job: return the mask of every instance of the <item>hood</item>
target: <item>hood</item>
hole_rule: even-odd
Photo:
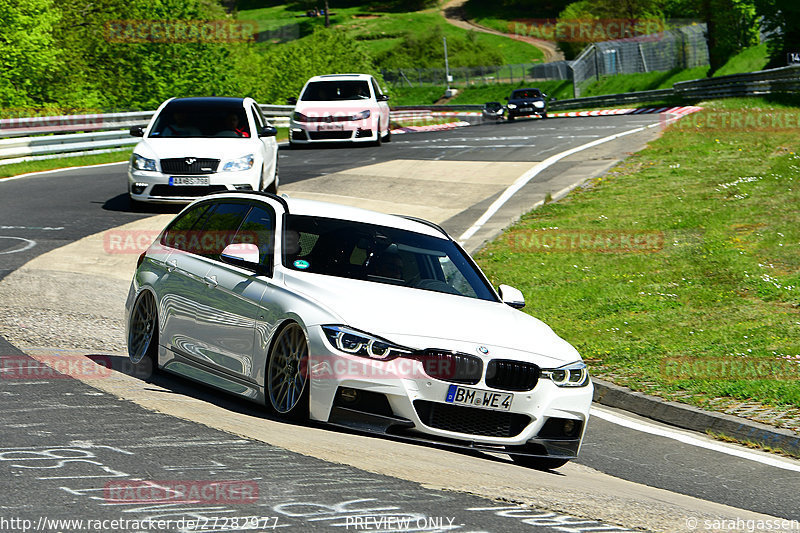
[[[190,157],[200,157],[224,160],[235,159],[251,153],[255,155],[259,153],[261,141],[257,138],[146,138],[136,145],[134,152],[144,157],[155,159]]]
[[[580,360],[579,354],[571,345],[559,337],[543,322],[505,304],[418,289],[316,274],[286,271],[284,281],[289,288],[321,304],[338,316],[342,324],[382,337],[399,344],[418,349],[431,348],[451,349],[474,353],[478,346],[503,349],[506,353],[517,352],[514,356],[526,358],[520,354],[536,354],[540,363],[555,366]]]

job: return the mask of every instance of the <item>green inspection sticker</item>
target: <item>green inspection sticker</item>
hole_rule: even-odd
[[[310,264],[308,261],[302,260],[295,260],[293,264],[295,268],[300,269],[305,269],[309,268]]]

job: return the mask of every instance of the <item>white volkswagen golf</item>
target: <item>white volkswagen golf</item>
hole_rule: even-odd
[[[332,74],[313,77],[307,81],[300,94],[299,100],[292,99],[295,103],[295,108],[290,121],[290,146],[295,147],[302,144],[336,142],[370,142],[378,145],[391,139],[389,108],[387,101],[390,97],[383,94],[374,77],[364,74]]]
[[[277,130],[267,122],[254,100],[250,98],[203,97],[169,99],[161,105],[146,128],[138,127],[131,128],[131,135],[144,137],[134,148],[128,169],[129,193],[132,200],[141,202],[186,203],[206,194],[231,190],[265,190],[277,193],[278,181]]]
[[[470,257],[439,226],[422,220],[337,205],[259,193],[220,193],[196,201],[181,212],[140,257],[126,303],[128,351],[134,365],[152,365],[263,404],[281,417],[314,420],[364,431],[507,454],[516,462],[537,468],[557,468],[578,455],[589,414],[593,386],[578,352],[543,323],[517,309],[525,305],[521,292],[503,284],[496,291]]]

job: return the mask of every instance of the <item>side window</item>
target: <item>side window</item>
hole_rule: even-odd
[[[267,207],[258,206],[251,209],[242,223],[232,242],[235,243],[249,243],[256,244],[259,249],[259,260],[262,265],[273,255],[275,218],[274,213],[271,209]]]
[[[254,117],[256,128],[260,131],[262,127],[266,125],[266,122],[261,112],[255,105],[251,106],[251,111]]]
[[[201,232],[192,232],[199,234],[192,240],[190,252],[213,259],[219,259],[219,255],[225,247],[232,242],[235,235],[250,207],[246,202],[229,202],[225,203],[219,202],[215,206],[206,219]]]
[[[191,238],[191,233],[208,209],[211,204],[205,203],[196,206],[187,211],[177,219],[165,230],[161,243],[166,246],[186,251]]]

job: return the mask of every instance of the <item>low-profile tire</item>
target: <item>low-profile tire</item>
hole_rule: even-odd
[[[387,132],[383,139],[384,144],[385,143],[387,143],[391,142],[391,125],[388,129],[387,127]]]
[[[511,115],[510,114],[507,118],[508,121],[513,121],[515,118],[515,116]]]
[[[543,119],[547,119],[548,117],[546,112],[544,112],[543,114],[542,112],[541,118]]]
[[[511,456],[512,461],[518,465],[539,470],[554,470],[563,466],[570,461],[568,459],[562,459],[542,457],[538,457],[523,455],[512,455]]]
[[[276,155],[274,175],[273,176],[273,181],[263,189],[266,192],[276,194],[278,193],[279,179],[279,172],[277,155]]]
[[[308,345],[305,334],[301,326],[293,321],[284,326],[278,331],[272,344],[267,362],[265,392],[267,406],[279,417],[292,420],[304,420],[308,418],[308,401],[309,397],[308,370]]]
[[[128,335],[127,341],[129,358],[137,374],[146,379],[156,373],[158,369],[158,346],[159,342],[158,329],[158,315],[155,298],[149,291],[145,290],[137,297],[129,320]]]

